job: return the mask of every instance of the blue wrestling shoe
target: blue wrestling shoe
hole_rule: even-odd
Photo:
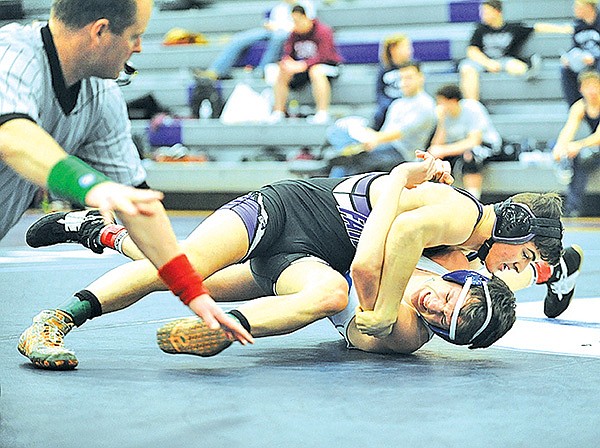
[[[103,218],[98,210],[79,210],[81,211],[61,212],[57,212],[48,214],[40,218],[31,225],[27,231],[26,236],[26,241],[29,246],[35,248],[48,246],[63,243],[79,243],[97,253],[102,253],[104,248],[99,242],[99,233],[106,224]]]
[[[550,279],[546,282],[548,290],[544,303],[544,312],[547,317],[552,318],[557,317],[565,311],[569,305],[574,294],[577,279],[580,272],[583,260],[583,251],[581,247],[576,245],[565,248],[558,264],[554,267],[554,271]]]

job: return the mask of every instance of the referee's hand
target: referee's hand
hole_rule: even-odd
[[[97,185],[90,190],[86,196],[86,205],[99,209],[103,216],[111,216],[111,212],[120,212],[129,216],[143,215],[150,216],[154,214],[156,209],[151,206],[156,201],[161,201],[164,197],[163,193],[157,191],[146,189],[138,189],[113,182],[104,182]]]
[[[238,322],[223,311],[208,294],[203,294],[190,302],[188,306],[195,314],[202,318],[209,328],[214,330],[221,327],[228,335],[230,339],[239,341],[243,345],[250,343],[254,343],[254,340],[250,333]]]

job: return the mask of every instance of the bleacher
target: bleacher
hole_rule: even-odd
[[[427,90],[431,95],[444,83],[457,82],[456,64],[464,55],[478,12],[479,1],[420,0],[338,0],[330,4],[319,5],[318,18],[334,28],[337,45],[346,60],[341,75],[333,87],[331,112],[334,116],[359,115],[370,117],[374,109],[374,87],[379,41],[391,32],[403,32],[413,39],[416,59],[423,61]],[[301,119],[290,119],[276,125],[256,124],[226,125],[217,120],[182,119],[181,124],[181,141],[192,150],[202,150],[214,161],[202,163],[164,163],[148,162],[148,184],[169,194],[215,192],[237,194],[281,178],[299,176],[301,170],[285,162],[240,162],[265,146],[277,146],[291,154],[303,145],[316,149],[324,143],[326,126],[312,125]],[[139,73],[133,83],[122,89],[126,99],[131,100],[150,94],[176,114],[189,117],[189,90],[194,81],[191,69],[208,67],[234,33],[257,26],[271,2],[252,0],[217,0],[207,8],[178,11],[160,11],[156,7],[144,38],[143,52],[133,56],[132,61]],[[568,111],[560,91],[559,55],[570,47],[570,36],[536,34],[531,38],[526,51],[543,57],[543,70],[537,79],[530,81],[505,75],[482,74],[481,95],[501,135],[508,140],[529,142],[540,147],[556,139]],[[524,190],[565,192],[565,185],[560,184],[550,161],[543,157],[529,157],[530,162],[497,162],[489,164],[485,176],[484,195],[502,195]],[[510,21],[570,23],[572,19],[572,2],[564,0],[504,0],[505,18]],[[242,79],[258,91],[268,87],[262,80],[244,78],[243,66],[256,64],[263,47],[259,44],[249,50],[237,63],[231,80],[219,81],[225,99]],[[162,42],[165,33],[175,26],[203,34],[209,41],[208,45],[164,46]],[[306,107],[314,106],[309,88],[291,95]],[[25,11],[38,14],[48,0],[25,0]],[[132,133],[145,135],[149,122],[145,120],[132,120]],[[588,189],[592,193],[600,193],[600,176],[594,176]]]

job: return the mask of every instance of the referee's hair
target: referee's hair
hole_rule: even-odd
[[[101,18],[108,19],[111,32],[118,35],[122,34],[125,29],[135,23],[137,10],[136,0],[54,0],[52,5],[51,12],[52,16],[69,28],[74,29],[80,29],[93,22]]]

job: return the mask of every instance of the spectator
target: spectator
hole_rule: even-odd
[[[263,77],[264,69],[267,64],[276,62],[280,59],[283,45],[293,28],[293,21],[291,15],[292,7],[297,3],[302,4],[306,11],[308,16],[312,18],[316,14],[311,0],[281,0],[269,11],[263,26],[238,33],[206,71],[202,71],[199,75],[216,80],[229,77],[232,68],[243,52],[259,41],[267,41],[267,46],[254,72],[257,77]]]
[[[597,70],[582,71],[579,77],[580,92],[583,98],[575,102],[570,108],[568,118],[560,133],[553,150],[554,159],[558,161],[570,162],[572,169],[572,175],[565,200],[565,215],[573,217],[581,215],[586,186],[590,172],[600,166],[600,154],[597,149],[600,144],[600,74]],[[575,141],[576,134],[584,119],[593,131],[591,135]]]
[[[300,88],[310,81],[316,106],[316,114],[310,118],[314,124],[323,124],[329,121],[329,109],[331,93],[330,79],[335,78],[340,74],[338,64],[342,61],[334,43],[332,29],[318,20],[310,17],[303,6],[297,5],[292,8],[292,16],[294,23],[294,28],[284,46],[284,55],[279,64],[279,71],[274,87],[274,108],[269,122],[275,123],[280,121],[285,115],[287,100],[290,88]]]
[[[437,127],[428,150],[434,157],[449,161],[453,167],[458,163],[461,171],[463,187],[479,200],[481,196],[483,176],[481,172],[485,158],[490,155],[490,150],[497,152],[501,148],[502,140],[492,123],[487,110],[479,101],[463,98],[459,87],[453,83],[441,87],[436,93],[438,121]]]
[[[479,77],[481,72],[485,71],[495,73],[505,71],[511,75],[520,76],[524,75],[529,71],[530,77],[538,70],[542,60],[537,55],[531,56],[531,67],[525,62],[521,55],[521,49],[535,28],[516,22],[512,23],[504,21],[502,10],[502,2],[498,0],[485,0],[480,7],[481,23],[477,25],[466,51],[467,58],[462,61],[459,66],[460,78],[460,86],[465,98],[479,100],[480,95],[479,86]]]
[[[330,176],[335,177],[372,171],[388,171],[401,162],[414,159],[414,154],[416,150],[425,148],[434,129],[435,121],[435,100],[424,91],[424,77],[418,62],[410,61],[399,68],[401,83],[402,97],[391,103],[383,125],[379,132],[365,126],[343,127],[337,123],[329,128],[327,137],[330,144],[344,154],[353,155],[349,157],[342,156],[334,159],[333,166]],[[337,166],[335,160],[342,163]]]
[[[561,82],[564,97],[570,107],[581,98],[577,76],[580,72],[587,68],[600,69],[600,21],[597,8],[598,0],[575,0],[573,8],[575,18],[574,25],[555,30],[572,34],[573,47],[567,53],[561,57]]]
[[[402,64],[411,60],[413,52],[412,43],[410,39],[404,34],[392,34],[384,39],[381,45],[379,58],[380,60],[376,84],[376,94],[377,108],[373,119],[372,128],[377,131],[382,127],[388,107],[394,100],[400,98],[402,95],[400,87],[400,73],[398,69]]]

